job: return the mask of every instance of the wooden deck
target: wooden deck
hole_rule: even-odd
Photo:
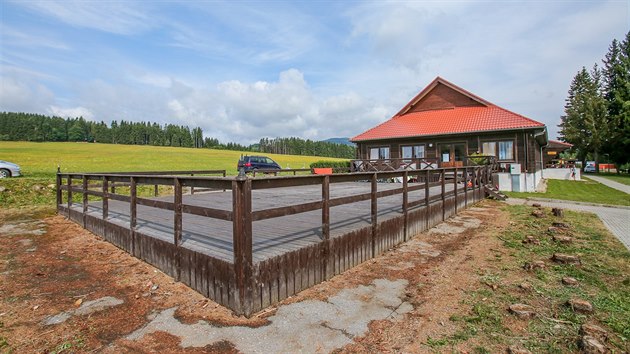
[[[323,238],[322,231],[321,210],[312,211],[253,222],[253,259],[255,263],[292,251],[321,242]],[[232,222],[195,215],[183,214],[183,224],[182,247],[229,262],[233,261],[234,254]],[[256,190],[252,191],[252,211],[288,206],[321,200],[321,186],[305,186]],[[364,227],[371,226],[371,201],[367,200],[330,208],[330,230],[332,239]],[[168,242],[173,240],[173,211],[139,205],[137,211],[137,232]],[[183,204],[199,206],[208,206],[229,211],[232,205],[232,193],[230,190],[183,195]],[[378,220],[383,221],[402,215],[403,211],[400,196],[394,195],[378,199]],[[345,182],[331,185],[330,192],[332,198],[369,193],[371,186],[369,182]],[[108,221],[125,228],[129,228],[130,216],[130,207],[128,202],[110,201]],[[98,218],[102,215],[102,202],[89,202],[87,214]],[[403,187],[402,183],[379,183],[378,190],[391,190]],[[409,192],[409,201],[424,200],[425,196],[424,190]],[[438,196],[441,192],[441,186],[430,187],[430,196]],[[82,204],[73,204],[72,209],[78,212],[82,211]],[[173,197],[162,197],[153,199],[173,202]],[[446,185],[446,192],[453,191],[453,185]]]
[[[490,169],[484,166],[447,169],[403,171],[260,178],[190,177],[165,174],[57,174],[57,208],[60,213],[133,255],[153,265],[208,297],[240,314],[249,315],[318,283],[324,281],[380,254],[444,220],[485,197],[485,186],[490,180]],[[146,195],[146,185],[157,192],[160,185],[171,189],[174,195],[158,197],[140,197],[139,191]],[[189,194],[183,192],[195,188],[213,189],[208,192]],[[115,191],[112,183],[129,186]]]

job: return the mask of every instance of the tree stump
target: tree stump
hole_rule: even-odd
[[[533,307],[525,304],[516,303],[518,304],[513,304],[509,306],[509,311],[517,316],[517,317],[522,318],[530,318],[536,316],[536,313]]]
[[[543,211],[538,209],[532,211],[532,215],[536,217],[537,218],[543,218],[545,216]]]
[[[595,338],[587,335],[582,337],[581,345],[584,353],[591,354],[602,354],[607,353],[607,349],[600,341]]]
[[[596,325],[590,324],[582,324],[580,331],[581,334],[585,336],[590,336],[595,338],[603,342],[606,342],[608,338],[608,334],[607,331],[600,327]]]
[[[554,216],[562,218],[564,217],[564,210],[561,208],[552,208],[552,212]]]
[[[570,225],[566,223],[562,222],[554,222],[553,221],[552,226],[557,228],[566,229],[570,228]]]
[[[578,256],[570,255],[560,253],[557,253],[553,254],[552,260],[557,263],[568,264],[581,264],[580,258]]]
[[[585,300],[574,298],[576,299],[571,299],[567,301],[567,305],[571,307],[573,311],[583,313],[589,313],[593,312],[593,307],[591,303]]]

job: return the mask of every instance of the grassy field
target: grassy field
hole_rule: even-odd
[[[149,146],[79,143],[42,143],[20,142],[0,142],[0,159],[10,161],[19,164],[25,177],[54,177],[58,164],[63,172],[96,172],[127,171],[182,170],[197,170],[226,169],[228,174],[233,175],[237,173],[236,166],[238,160],[242,153],[237,151]],[[320,160],[341,160],[330,158],[307,156],[264,154],[275,160],[284,168],[308,168],[310,163]]]
[[[587,178],[583,177],[583,181],[549,180],[546,193],[525,193],[505,192],[506,195],[516,198],[521,198],[534,197],[587,202],[603,204],[621,205],[630,206],[630,197],[629,195],[591,180]]]
[[[58,165],[62,172],[104,172],[190,170],[226,170],[228,175],[237,175],[236,163],[243,152],[236,151],[167,147],[80,143],[41,143],[0,141],[0,159],[17,163],[21,168],[23,177],[0,180],[0,186],[6,189],[0,193],[0,207],[19,207],[35,205],[54,205],[54,182]],[[284,168],[308,168],[312,162],[322,160],[341,161],[341,159],[323,157],[268,154],[263,154],[272,158]]]
[[[630,174],[617,174],[600,173],[598,176],[606,178],[616,182],[621,183],[626,185],[630,185]]]

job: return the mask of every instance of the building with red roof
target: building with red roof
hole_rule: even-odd
[[[543,166],[543,149],[548,143],[546,126],[542,123],[500,107],[453,84],[442,78],[437,77],[390,119],[352,138],[351,141],[357,144],[357,158],[365,160],[403,160],[422,159],[433,167],[461,167],[467,165],[469,161],[468,156],[478,153],[495,157],[504,169],[516,167],[523,176],[523,186],[520,190],[534,190],[541,177]],[[513,168],[512,173],[518,172]],[[502,186],[505,191],[508,187]]]

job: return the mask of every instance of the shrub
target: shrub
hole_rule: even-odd
[[[317,161],[310,164],[310,168],[349,168],[350,166],[350,161],[330,161],[320,160],[322,161]]]

